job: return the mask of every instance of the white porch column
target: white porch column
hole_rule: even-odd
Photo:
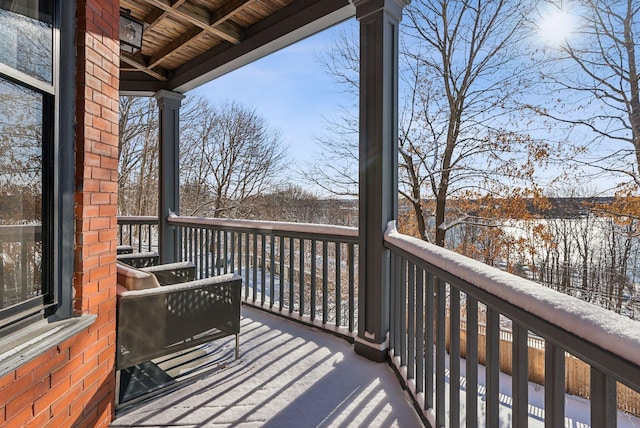
[[[176,229],[168,225],[168,217],[171,212],[179,214],[179,115],[181,102],[185,95],[161,89],[155,96],[159,110],[159,199],[158,203],[159,211],[159,250],[161,263],[170,263],[176,261],[178,240]]]
[[[358,335],[355,342],[355,352],[375,361],[385,361],[387,357],[386,335],[389,327],[389,294],[390,268],[389,253],[383,246],[383,235],[388,222],[397,218],[398,155],[397,150],[398,124],[398,30],[403,8],[409,4],[411,0],[352,0],[356,10],[356,17],[360,22],[360,76],[359,223],[359,244]]]

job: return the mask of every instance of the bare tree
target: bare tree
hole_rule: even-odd
[[[301,179],[308,182],[332,195],[340,197],[358,197],[358,169],[359,149],[358,145],[359,125],[358,115],[360,55],[356,26],[348,26],[334,36],[331,50],[318,53],[318,60],[328,75],[332,76],[345,93],[349,95],[352,102],[338,107],[335,115],[323,117],[328,132],[315,137],[317,148],[314,160],[304,165],[298,173]]]
[[[271,185],[281,166],[284,158],[284,151],[278,132],[268,127],[265,120],[254,111],[236,104],[213,106],[203,98],[188,96],[182,103],[181,112],[180,159],[181,181],[181,212],[191,215],[195,214],[217,216],[247,216],[252,207],[245,203],[250,197],[261,193]],[[120,194],[119,209],[121,213],[133,215],[153,215],[157,213],[158,193],[158,111],[154,98],[120,97],[120,141],[119,178]]]
[[[540,63],[541,75],[545,90],[557,94],[555,103],[543,109],[535,109],[542,115],[571,128],[580,128],[588,136],[580,146],[575,162],[596,168],[603,172],[611,179],[612,174],[627,178],[627,182],[640,186],[640,97],[637,50],[638,46],[637,34],[640,30],[640,4],[635,0],[576,0],[574,8],[566,13],[575,13],[577,22],[575,33],[568,36],[562,43],[545,48]],[[555,2],[545,2],[559,8]]]
[[[325,118],[326,128],[330,131],[321,136],[316,136],[316,145],[320,148],[316,152],[313,160],[302,167],[302,171],[298,171],[300,178],[325,191],[329,194],[340,197],[358,197],[358,119],[346,108],[341,108],[339,117]]]
[[[452,198],[476,197],[480,194],[506,192],[515,185],[532,186],[536,165],[543,165],[554,147],[528,135],[518,99],[531,84],[522,44],[527,36],[521,28],[524,18],[533,6],[533,2],[515,2],[502,0],[476,1],[418,0],[407,8],[408,23],[403,27],[404,44],[401,54],[402,73],[399,148],[399,192],[405,198],[413,214],[410,229],[420,238],[444,245],[447,231],[471,220],[463,211],[456,214],[446,202]],[[333,119],[327,128],[335,132],[319,139],[321,148],[316,165],[306,168],[305,175],[315,184],[337,195],[354,194],[357,189],[357,120],[348,106],[338,119]],[[357,93],[359,60],[356,38],[353,34],[342,33],[335,39],[335,48],[320,58],[325,68],[348,93]]]
[[[132,97],[120,97],[119,133],[119,210],[121,214],[132,215],[155,215],[157,211],[158,189],[158,124],[157,107],[154,98]]]
[[[405,181],[405,197],[412,202],[419,223],[427,225],[426,217],[433,217],[433,237],[429,238],[426,231],[419,230],[424,239],[432,239],[436,245],[444,246],[447,230],[467,220],[463,212],[451,218],[447,203],[450,198],[492,193],[499,195],[499,190],[508,190],[518,183],[525,186],[530,184],[535,172],[533,166],[546,160],[552,147],[531,137],[517,119],[521,114],[515,102],[531,84],[523,48],[529,35],[522,30],[524,19],[532,8],[532,2],[516,2],[503,0],[475,1],[417,0],[408,9],[409,24],[406,32],[409,39],[407,52],[413,83],[412,100],[401,123],[400,151],[402,176]],[[434,213],[425,212],[422,202],[425,198],[435,198]]]
[[[263,192],[271,186],[283,165],[285,154],[279,133],[267,125],[266,121],[253,110],[235,103],[214,106],[201,102],[198,112],[198,116],[182,136],[182,149],[181,158],[183,183],[181,204],[182,212],[189,215],[196,215],[245,217],[251,214],[252,209],[249,198]]]

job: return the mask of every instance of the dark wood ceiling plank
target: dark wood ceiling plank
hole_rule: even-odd
[[[232,17],[236,13],[243,9],[247,5],[254,2],[256,0],[235,0],[226,2],[225,1],[225,5],[217,10],[211,15],[210,20],[210,25],[215,26],[220,24],[226,21]]]
[[[195,41],[196,41],[197,37],[204,33],[204,30],[198,27],[194,27],[164,47],[150,58],[148,66],[149,68],[153,68],[160,64],[166,57],[178,51],[182,48]]]
[[[143,20],[145,24],[145,31],[150,31],[157,25],[167,16],[167,12],[161,9],[154,8],[152,12],[145,16]]]

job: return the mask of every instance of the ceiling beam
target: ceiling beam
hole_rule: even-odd
[[[245,30],[244,35],[244,40],[238,45],[221,44],[197,57],[174,70],[167,89],[179,92],[185,92],[298,41],[338,23],[355,16],[355,8],[349,0],[297,0],[255,25]]]
[[[225,2],[225,5],[214,12],[210,18],[210,25],[215,26],[220,24],[224,22],[230,18],[236,13],[242,10],[246,6],[255,2],[255,0],[232,0],[234,1]]]
[[[181,4],[175,8],[173,3],[169,0],[144,0],[149,4],[164,11],[169,15],[181,20],[185,21],[192,25],[200,28],[216,36],[234,44],[238,44],[242,38],[242,31],[237,27],[227,22],[221,22],[213,26],[210,24],[211,20],[211,14],[204,8],[189,4],[185,5]]]
[[[150,59],[147,67],[151,69],[158,65],[168,56],[175,52],[179,51],[182,47],[187,46],[192,42],[197,41],[198,37],[206,31],[199,26],[192,28],[171,43],[154,54]],[[234,14],[241,10],[248,5],[255,2],[255,0],[235,0],[227,3],[211,15],[210,27],[220,26]],[[152,12],[143,20],[149,25],[144,30],[149,31],[170,13],[162,9],[154,8]],[[176,8],[182,5],[186,0],[177,0],[172,3],[172,8]]]
[[[166,57],[178,51],[183,47],[187,46],[188,44],[197,40],[198,36],[205,33],[203,29],[196,27],[192,27],[192,28],[158,51],[148,60],[148,67],[151,68],[155,67],[161,63]]]
[[[144,31],[149,31],[153,29],[157,25],[167,16],[167,12],[161,9],[154,8],[151,13],[144,17],[143,21],[145,25]]]

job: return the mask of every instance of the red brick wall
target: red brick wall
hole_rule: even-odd
[[[117,199],[119,51],[118,38],[119,0],[77,0],[76,69],[76,176],[77,190],[75,197],[76,236],[73,308],[76,314],[98,314],[96,322],[89,328],[0,379],[0,426],[18,427],[29,426],[40,427],[107,426],[113,417],[115,382],[115,289],[116,221]]]

